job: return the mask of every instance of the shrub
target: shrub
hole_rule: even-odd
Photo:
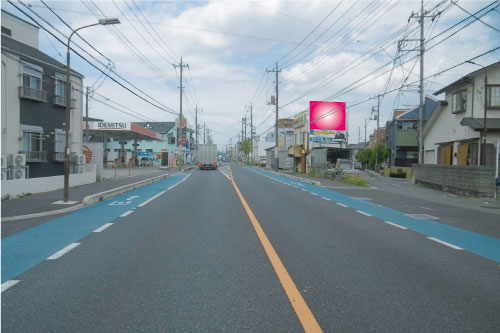
[[[350,175],[345,178],[342,179],[342,182],[353,185],[363,187],[369,187],[369,183],[363,178],[358,175]]]

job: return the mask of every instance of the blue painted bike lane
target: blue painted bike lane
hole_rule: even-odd
[[[187,178],[190,174],[182,173],[144,187],[126,193],[71,213],[2,239],[1,249],[2,265],[1,263],[2,283],[12,279],[43,261],[48,257],[56,252],[86,236],[104,224],[112,221],[124,213],[133,209],[142,203],[153,198],[163,191],[167,191]]]
[[[303,189],[349,207],[369,214],[384,221],[387,221],[409,229],[429,237],[432,237],[457,246],[476,254],[494,261],[500,263],[500,239],[429,220],[413,218],[400,211],[373,203],[355,199],[350,196],[325,188],[297,181],[260,170],[252,168],[247,168],[251,171],[276,180],[291,186],[298,186]]]

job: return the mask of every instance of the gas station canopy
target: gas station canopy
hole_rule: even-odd
[[[162,140],[162,136],[158,133],[134,123],[126,122],[114,122],[92,121],[88,121],[89,135],[91,135],[95,138],[118,138],[124,140],[158,140],[158,141]],[[84,120],[83,125],[84,132],[86,128],[86,124]]]

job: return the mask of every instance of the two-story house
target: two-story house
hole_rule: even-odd
[[[393,119],[387,122],[386,127],[386,147],[388,150],[388,161],[390,166],[409,167],[414,163],[418,163],[418,123],[420,108],[416,107],[407,111],[399,110],[395,110]],[[433,113],[438,113],[443,104],[439,100],[432,96],[426,96],[424,103],[424,126]]]
[[[2,157],[2,179],[15,179],[55,176],[64,174],[65,122],[66,102],[66,66],[38,49],[38,27],[2,10],[1,39],[2,82],[1,95],[2,104],[1,109],[2,137],[1,153]],[[82,153],[82,94],[83,76],[72,69],[71,74],[72,91],[70,123],[70,153]]]
[[[495,166],[495,144],[500,138],[500,62],[496,62],[466,75],[438,91],[433,95],[445,95],[446,105],[439,111],[432,115],[424,128],[424,164],[462,165],[482,165]],[[484,134],[486,124],[486,139]]]

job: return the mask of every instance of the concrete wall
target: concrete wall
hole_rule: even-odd
[[[31,194],[51,191],[61,189],[64,187],[64,176],[54,176],[50,177],[44,177],[16,180],[1,181],[1,192],[2,198],[8,195],[13,197],[27,193],[31,193]],[[94,167],[94,170],[90,172],[79,174],[70,174],[70,187],[93,183],[96,181],[96,172]]]
[[[416,182],[426,186],[440,189],[444,191],[473,196],[484,197],[490,197],[494,196],[495,186],[495,168],[480,166],[463,166],[441,165],[420,165],[414,164],[412,168],[413,176]]]
[[[5,156],[18,153],[20,149],[20,138],[22,135],[20,128],[20,102],[18,89],[20,77],[19,79],[20,66],[18,61],[10,59],[2,54],[2,67],[1,106],[1,120],[2,134],[1,155]],[[13,56],[13,58],[18,58],[17,56]]]
[[[11,30],[11,38],[18,41],[38,49],[38,28],[31,24],[21,19],[9,14],[2,12],[1,17],[1,26]]]

